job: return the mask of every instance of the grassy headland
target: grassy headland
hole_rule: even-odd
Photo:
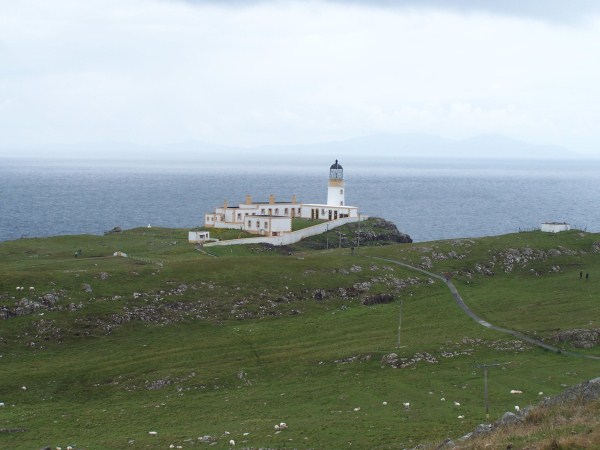
[[[187,230],[152,228],[95,236],[67,236],[0,243],[0,315],[0,368],[0,448],[40,448],[46,445],[94,449],[194,447],[228,448],[232,438],[238,447],[303,448],[413,448],[416,444],[460,437],[485,420],[481,363],[498,363],[489,373],[490,419],[563,391],[565,387],[599,376],[599,361],[549,352],[479,325],[459,310],[445,285],[421,273],[375,259],[379,255],[450,275],[465,301],[481,317],[495,325],[516,330],[585,355],[600,356],[600,347],[580,348],[576,341],[558,342],[565,330],[599,328],[600,235],[575,231],[554,235],[532,232],[493,237],[355,248],[331,248],[327,237],[284,249],[257,245],[214,248],[217,258],[200,252],[187,242]],[[502,438],[524,446],[547,439],[533,433],[527,438]],[[392,368],[381,360],[394,351],[400,357],[402,368]],[[586,430],[557,428],[555,439]],[[401,347],[396,349],[401,301]],[[111,256],[119,250],[139,259]],[[350,237],[358,231],[350,226],[341,232]],[[288,429],[273,428],[286,421]]]

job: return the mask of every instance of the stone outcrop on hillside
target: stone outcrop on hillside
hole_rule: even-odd
[[[566,330],[555,333],[552,336],[552,340],[559,343],[570,342],[574,347],[581,348],[592,348],[600,343],[600,328],[594,329],[580,329]]]
[[[596,400],[600,398],[600,377],[584,382],[567,389],[562,393],[556,396],[550,398],[544,399],[541,403],[542,406],[552,406],[571,403],[584,404]]]
[[[372,218],[369,228],[358,231],[358,226],[354,224],[357,228],[356,235],[360,240],[361,243],[412,243],[412,238],[407,234],[401,233],[394,223],[380,218]]]
[[[510,427],[524,421],[529,413],[538,408],[552,407],[563,405],[582,405],[600,399],[600,377],[586,381],[567,389],[563,392],[553,397],[549,397],[544,399],[536,406],[518,409],[516,413],[511,412],[507,412],[497,421],[491,424],[480,424],[471,432],[457,440],[459,443],[467,441],[480,435],[494,432],[496,429]],[[439,449],[452,449],[461,447],[449,438],[448,438],[434,448]]]

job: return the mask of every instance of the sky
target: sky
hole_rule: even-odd
[[[600,157],[600,2],[579,0],[503,0],[379,0],[263,1],[139,0],[0,0],[0,148],[8,155],[24,146],[71,146],[86,143],[125,142],[142,146],[197,141],[244,147],[325,142],[379,134],[427,133],[453,139],[464,139],[483,134],[497,134],[535,144],[561,146],[579,154]]]

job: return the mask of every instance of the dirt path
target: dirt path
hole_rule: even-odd
[[[503,333],[511,335],[521,340],[553,352],[560,354],[571,356],[588,358],[589,359],[600,360],[600,357],[582,354],[562,349],[558,347],[547,344],[539,340],[532,338],[517,331],[496,326],[484,320],[475,314],[466,304],[451,281],[440,275],[428,271],[396,260],[379,257],[369,257],[371,258],[393,263],[409,269],[423,273],[446,284],[457,304],[467,315],[484,327]]]

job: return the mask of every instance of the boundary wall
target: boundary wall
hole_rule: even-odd
[[[346,224],[365,220],[369,216],[361,216],[358,218],[345,218],[334,220],[319,224],[289,233],[285,233],[279,236],[271,236],[273,237],[264,236],[252,238],[248,238],[228,240],[224,240],[217,242],[209,242],[204,244],[205,247],[251,244],[265,243],[277,246],[293,244],[307,237],[317,235],[336,228]]]

